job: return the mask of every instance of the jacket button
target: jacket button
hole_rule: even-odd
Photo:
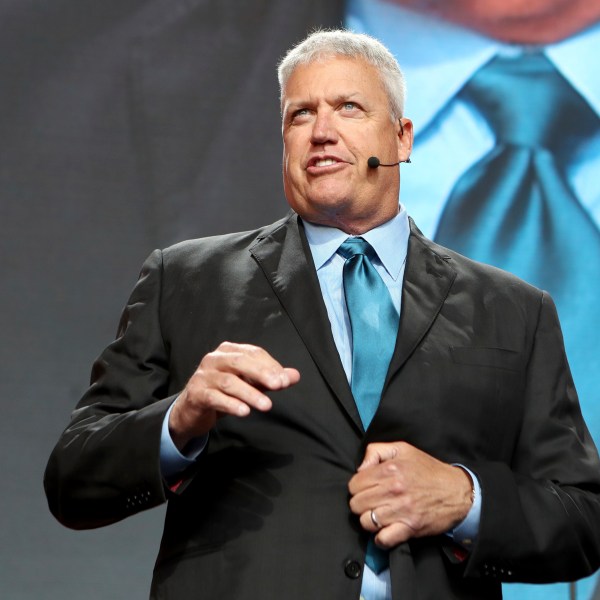
[[[352,560],[348,560],[344,566],[345,575],[352,579],[357,579],[361,574],[361,566],[359,562]]]

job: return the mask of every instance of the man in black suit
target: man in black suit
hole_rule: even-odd
[[[380,44],[364,36],[339,32],[314,34],[287,55],[280,67],[284,144],[283,167],[285,195],[293,211],[286,219],[257,231],[186,242],[150,256],[124,312],[118,338],[95,363],[92,383],[50,458],[45,483],[51,511],[68,527],[84,528],[101,526],[170,500],[152,588],[154,598],[359,598],[500,598],[500,581],[542,582],[573,579],[593,572],[600,564],[600,462],[579,410],[552,301],[547,295],[508,274],[467,259],[424,238],[398,202],[399,169],[367,166],[371,154],[386,164],[408,161],[412,145],[412,123],[402,115],[404,82],[395,60]],[[396,342],[374,418],[366,428],[351,390],[352,333],[342,287],[342,258],[335,250],[347,237],[364,237],[375,249],[371,259],[401,317]],[[380,571],[364,564],[372,539],[389,561]]]

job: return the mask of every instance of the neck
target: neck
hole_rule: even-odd
[[[355,218],[348,218],[344,215],[329,215],[321,220],[309,219],[314,224],[331,227],[338,229],[349,235],[358,236],[363,234],[393,219],[399,212],[399,207],[396,207],[395,211],[391,211],[384,213],[379,213],[368,218],[357,219]]]

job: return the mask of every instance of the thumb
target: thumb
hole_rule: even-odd
[[[396,457],[398,452],[397,447],[392,443],[373,443],[368,445],[362,462],[357,469],[357,471],[361,471]]]

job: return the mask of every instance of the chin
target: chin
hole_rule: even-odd
[[[353,203],[345,196],[337,196],[329,195],[327,196],[320,196],[307,199],[307,205],[311,207],[314,212],[327,216],[335,216],[347,212]]]
[[[320,185],[308,189],[306,195],[306,203],[311,206],[328,208],[342,207],[352,203],[352,199],[355,195],[347,185],[340,185],[340,182],[327,182],[323,181]]]
[[[300,202],[289,202],[291,208],[303,219],[315,224],[330,226],[339,228],[340,224],[343,220],[343,216],[347,213],[347,203],[337,198],[325,198],[320,197],[304,199]]]

